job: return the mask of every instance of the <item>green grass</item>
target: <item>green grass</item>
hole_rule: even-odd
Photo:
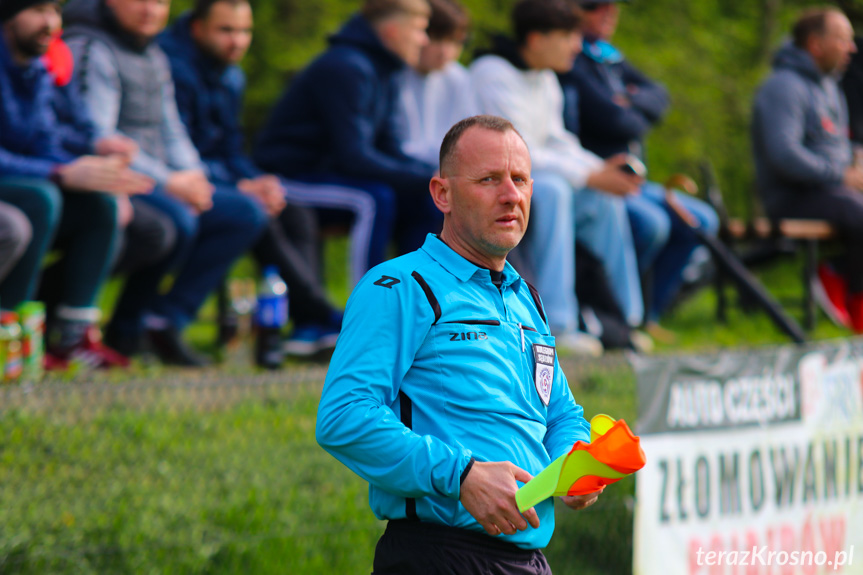
[[[277,375],[264,376],[265,385],[256,390],[240,389],[244,385],[216,375],[194,388],[139,384],[121,393],[106,393],[118,384],[82,384],[82,389],[50,383],[38,401],[6,412],[0,421],[0,539],[0,574],[172,573],[183,574],[370,573],[373,547],[383,528],[367,508],[367,485],[315,445],[313,429],[322,371],[313,372],[295,383],[280,383]],[[631,500],[632,484],[611,488],[603,503],[590,513],[560,512],[560,531],[548,553],[557,573],[625,572],[632,524],[626,502]],[[574,368],[573,389],[590,416],[601,411],[635,419],[633,378],[624,365]],[[601,519],[603,528],[596,530],[580,519]]]
[[[316,446],[313,435],[317,391],[314,386],[274,398],[263,397],[205,411],[189,407],[174,410],[166,405],[145,407],[111,403],[89,417],[57,417],[52,413],[8,412],[0,422],[0,436],[5,438],[0,458],[0,573],[345,573],[370,570],[372,549],[381,529],[367,510],[365,485]],[[218,389],[208,389],[200,399],[211,399]]]

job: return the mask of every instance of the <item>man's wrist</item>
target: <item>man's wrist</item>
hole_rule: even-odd
[[[54,165],[47,179],[59,187],[63,187],[63,182],[62,171],[65,166],[61,164]]]
[[[465,468],[462,472],[460,476],[460,485],[462,485],[467,477],[472,468],[476,461],[474,457],[471,457]]]

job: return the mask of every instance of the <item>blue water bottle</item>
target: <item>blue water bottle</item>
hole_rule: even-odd
[[[278,369],[282,364],[284,357],[281,339],[281,333],[288,320],[288,290],[286,284],[279,275],[277,266],[267,266],[264,271],[258,294],[256,313],[255,317],[257,330],[255,357],[258,365],[267,369]]]

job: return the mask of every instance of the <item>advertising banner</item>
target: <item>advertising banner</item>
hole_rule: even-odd
[[[699,356],[660,359],[636,358],[640,414],[638,430],[647,459],[647,466],[637,474],[634,573],[638,575],[806,575],[863,572],[863,342],[850,342],[818,347],[782,347]]]

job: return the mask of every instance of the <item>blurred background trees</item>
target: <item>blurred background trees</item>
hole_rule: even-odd
[[[654,131],[647,143],[647,157],[652,179],[662,181],[670,174],[681,170],[697,176],[697,167],[704,158],[713,162],[731,212],[742,216],[750,212],[753,172],[748,134],[751,98],[768,71],[772,54],[787,34],[791,23],[802,8],[818,3],[801,0],[636,0],[623,6],[620,26],[615,42],[633,63],[667,85],[672,95],[672,109],[663,124]],[[252,0],[255,16],[255,40],[244,64],[249,80],[245,118],[250,139],[267,118],[268,111],[290,78],[326,46],[326,39],[358,8],[360,0]],[[475,50],[487,44],[492,35],[509,30],[508,12],[515,0],[462,0],[472,14],[475,30],[462,60],[469,63]],[[836,0],[827,3],[841,6],[858,26],[863,26],[863,0]],[[177,14],[191,5],[191,0],[175,0],[172,10]]]

